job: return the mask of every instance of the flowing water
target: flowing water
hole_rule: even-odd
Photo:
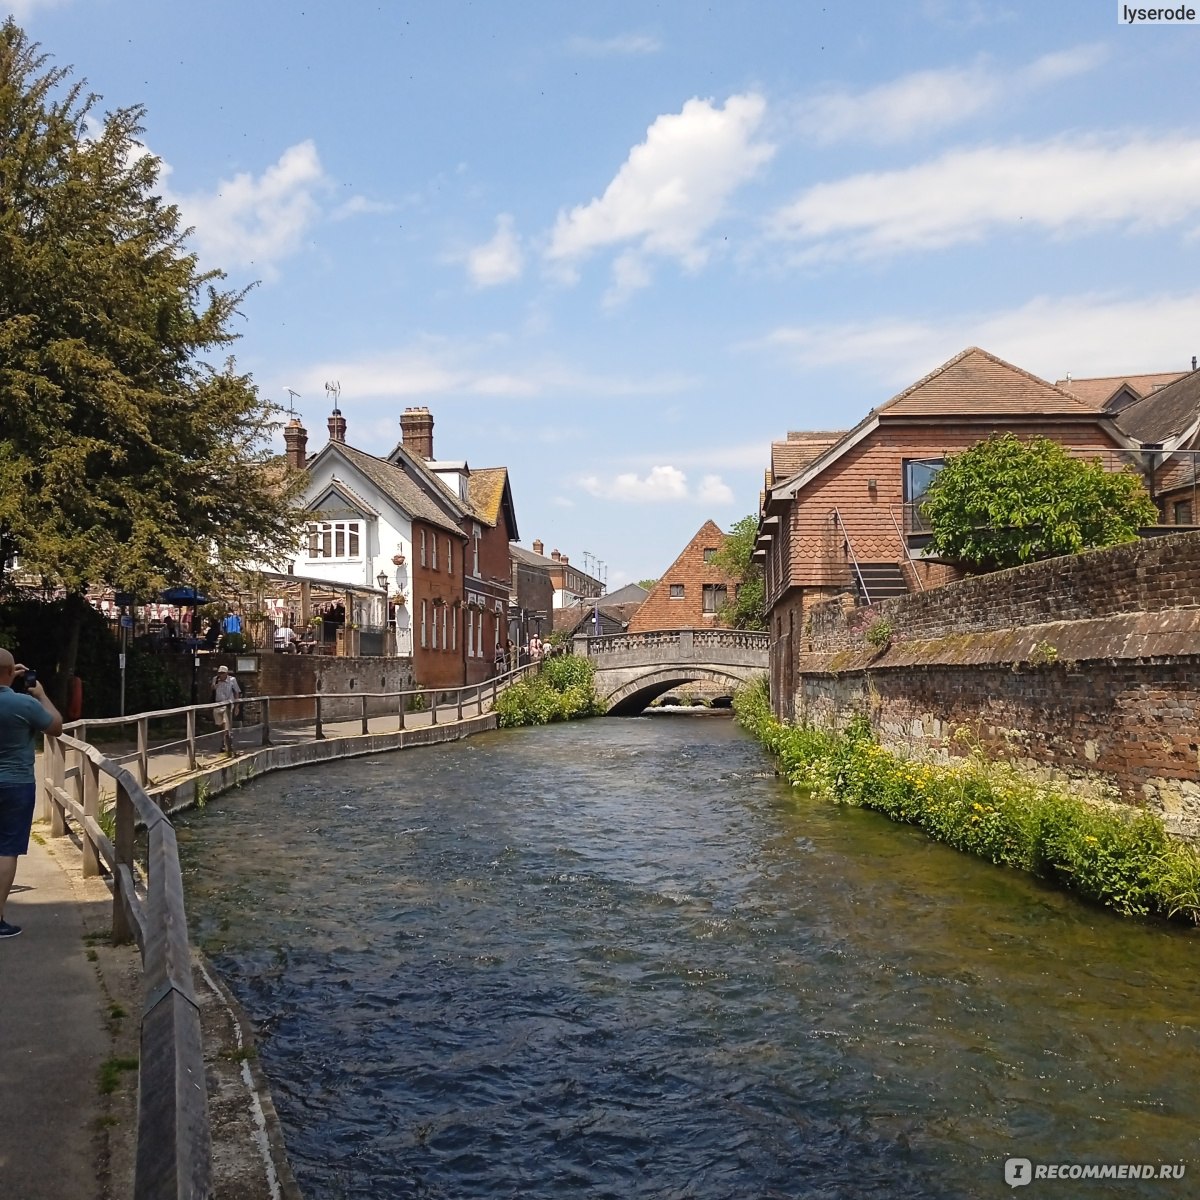
[[[769,758],[726,718],[658,715],[518,731],[272,775],[179,820],[193,931],[253,1018],[296,1175],[308,1199],[416,1197],[827,1198],[1004,1196],[1003,1160],[1186,1165],[1182,1181],[1036,1182],[1024,1196],[1199,1196],[1200,940],[1191,931],[1118,917],[927,841],[913,830],[795,792],[774,778]]]

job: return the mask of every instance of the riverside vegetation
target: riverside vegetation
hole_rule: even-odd
[[[527,725],[539,725],[602,714],[603,710],[594,689],[594,669],[590,659],[572,655],[556,656],[545,659],[539,673],[509,686],[498,698],[495,706],[500,728],[508,728]]]
[[[873,809],[901,822],[917,825],[933,838],[1005,866],[1018,868],[1067,888],[1126,915],[1164,915],[1200,924],[1200,853],[1169,836],[1157,815],[1141,810],[1124,811],[1099,806],[1027,777],[1010,764],[987,761],[975,746],[965,758],[947,765],[912,759],[879,746],[864,715],[856,715],[841,732],[833,733],[807,725],[789,726],[773,718],[766,679],[740,689],[733,700],[738,722],[774,754],[781,774],[791,782],[837,802]]]

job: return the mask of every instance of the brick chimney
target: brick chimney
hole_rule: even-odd
[[[286,447],[285,456],[290,467],[297,469],[302,469],[306,466],[307,450],[307,431],[298,418],[293,416],[284,429],[284,438]]]
[[[535,554],[540,555],[544,555],[544,543],[540,540],[534,540],[532,544],[532,549]]]
[[[560,556],[560,562],[565,565],[569,563],[569,558],[566,554]]]
[[[414,455],[426,460],[433,460],[433,431],[434,421],[428,409],[424,407],[407,407],[401,417],[402,441],[404,448]]]
[[[560,553],[558,549],[553,549],[550,558],[555,562],[559,562],[561,558]]]
[[[345,443],[346,437],[346,421],[340,410],[335,408],[328,420],[329,442]]]

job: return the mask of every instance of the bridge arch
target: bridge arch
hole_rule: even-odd
[[[610,694],[601,698],[609,715],[634,715],[644,710],[654,699],[688,683],[707,681],[729,689],[731,693],[749,678],[749,673],[708,667],[690,667],[675,665],[650,671],[617,688]]]

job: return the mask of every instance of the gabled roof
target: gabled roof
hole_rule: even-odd
[[[977,347],[969,347],[882,405],[877,411],[884,418],[920,416],[1065,416],[1094,415],[1095,409],[1068,392]]]
[[[976,347],[969,347],[876,409],[792,477],[774,485],[766,494],[766,508],[776,499],[789,498],[885,422],[953,417],[963,421],[1046,416],[1096,419],[1100,414],[1069,394],[1026,371]]]
[[[623,605],[634,603],[639,604],[649,596],[649,590],[636,583],[630,583],[612,593],[601,596],[598,602],[603,606]]]
[[[1129,405],[1114,417],[1115,422],[1121,430],[1141,443],[1160,445],[1192,433],[1200,416],[1200,370],[1176,377],[1174,382]]]
[[[387,498],[410,517],[453,533],[461,537],[466,537],[457,525],[425,492],[405,471],[392,464],[342,442],[330,441],[310,462],[307,469],[311,472],[317,464],[328,456],[338,457],[372,483]]]
[[[468,475],[468,495],[472,506],[481,521],[492,526],[499,525],[502,514],[507,518],[510,540],[516,540],[519,536],[516,525],[515,513],[508,476],[507,467],[475,469]]]
[[[772,482],[784,480],[796,474],[822,453],[838,442],[845,435],[844,431],[789,431],[786,440],[772,442],[770,474]]]
[[[510,557],[524,564],[548,571],[552,568],[559,565],[547,556],[541,555],[516,544],[510,544]]]
[[[422,490],[442,509],[443,513],[457,520],[477,516],[421,457],[411,452],[400,441],[384,460],[389,465],[411,477],[415,486]]]
[[[594,602],[590,602],[553,610],[553,629],[557,632],[575,633],[583,627],[589,627],[595,616],[596,606]],[[625,628],[641,606],[641,600],[630,603],[613,605],[599,604],[599,615]]]
[[[1055,386],[1070,393],[1097,411],[1105,408],[1109,400],[1123,387],[1127,387],[1139,397],[1146,397],[1181,378],[1184,372],[1165,372],[1148,374],[1074,379],[1068,378],[1057,381]]]
[[[344,481],[333,475],[330,483],[325,489],[320,499],[311,506],[315,511],[320,512],[325,508],[324,500],[332,494],[337,494],[349,507],[357,510],[364,516],[378,518],[380,513]]]

